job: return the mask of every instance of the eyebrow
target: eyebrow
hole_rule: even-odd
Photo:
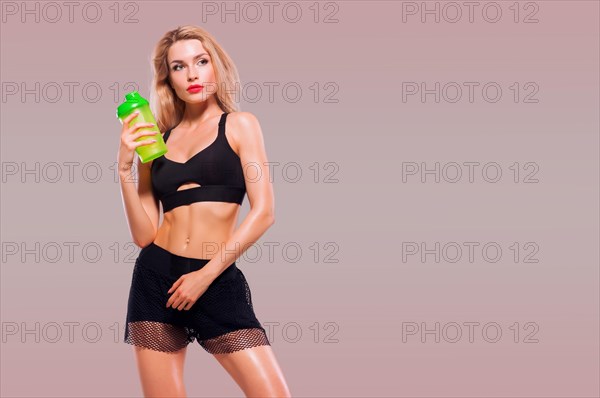
[[[201,53],[203,54],[199,54],[193,57],[195,58],[192,59],[196,59],[204,55],[209,55],[206,53]],[[180,60],[174,60],[170,62],[171,64],[173,63],[180,62],[184,62]]]

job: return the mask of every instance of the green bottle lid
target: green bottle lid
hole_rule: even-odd
[[[126,94],[125,97],[125,101],[118,107],[117,112],[117,117],[122,118],[129,114],[135,109],[149,104],[147,100],[142,97],[137,91],[133,91]]]

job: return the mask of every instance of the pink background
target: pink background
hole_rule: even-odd
[[[79,3],[70,22],[67,7],[60,18],[42,3],[2,2],[1,49],[2,260],[1,269],[1,396],[141,396],[132,347],[121,342],[132,268],[138,249],[132,246],[114,170],[120,127],[114,112],[133,81],[147,98],[151,79],[150,52],[162,34],[180,25],[196,24],[209,30],[236,62],[243,84],[258,83],[264,94],[255,102],[251,88],[240,108],[255,114],[261,123],[270,162],[280,162],[275,174],[276,224],[260,239],[260,260],[238,260],[251,285],[256,313],[263,324],[279,323],[270,339],[293,396],[384,396],[421,397],[480,396],[593,397],[599,395],[598,151],[599,115],[599,7],[596,1],[539,1],[520,6],[518,22],[514,22],[514,2],[497,1],[503,16],[495,24],[482,18],[480,2],[470,23],[466,7],[459,22],[449,22],[453,9],[437,24],[432,16],[407,15],[403,22],[403,8],[424,3],[381,1],[296,2],[303,15],[296,24],[283,19],[279,2],[271,23],[265,6],[258,22],[250,23],[255,11],[235,2],[145,1],[122,3],[115,23],[114,2],[97,2],[103,15],[93,24],[94,9],[88,9],[87,22],[80,11],[89,3]],[[189,396],[243,396],[242,392],[210,355],[196,345],[189,347],[184,378]],[[457,183],[402,175],[403,161],[434,166],[479,161],[473,183],[465,176]],[[403,242],[439,244],[479,242],[473,263],[464,257],[452,263],[453,248],[436,263],[432,255],[403,257]],[[462,98],[452,103],[453,88],[436,103],[434,95],[402,97],[403,83],[456,84],[463,88]],[[486,182],[481,176],[481,164],[497,162],[503,173],[499,183]],[[481,86],[492,81],[502,88],[502,96],[496,103],[482,98]],[[485,261],[480,247],[494,241],[503,251],[499,262]],[[203,14],[202,7],[213,5],[220,11],[238,6],[241,17]],[[297,103],[283,97],[281,87],[291,82],[303,89]],[[84,245],[92,243],[103,250],[97,262],[85,257]],[[102,88],[97,101],[84,96],[86,84]],[[532,170],[523,165],[535,162],[537,183],[522,182]],[[83,166],[96,164],[103,174],[95,183],[93,167],[82,177]],[[471,103],[464,81],[479,83]],[[280,83],[271,102],[265,82]],[[495,329],[481,330],[485,324],[500,327],[501,339],[494,343]],[[536,264],[524,261],[534,241]],[[441,339],[423,332],[438,323]],[[281,170],[296,163],[303,175],[294,183],[295,169]],[[403,328],[415,324],[418,334],[403,336]],[[517,161],[521,172],[515,184],[511,167]],[[468,322],[479,323],[470,342]],[[69,179],[67,162],[76,162],[74,175]],[[271,260],[267,252],[269,244],[278,244]],[[513,243],[518,241],[519,257],[514,261]],[[39,13],[23,14],[22,4]],[[453,343],[458,323],[463,335]],[[123,23],[130,12],[138,22]],[[70,339],[68,323],[77,324]],[[445,2],[425,2],[432,9]],[[70,259],[68,244],[77,245]],[[70,100],[68,84],[76,85]],[[303,251],[295,262],[295,247]],[[23,87],[34,93],[21,96]],[[324,23],[328,15],[338,22]]]

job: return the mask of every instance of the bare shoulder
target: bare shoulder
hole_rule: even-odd
[[[231,112],[228,117],[227,124],[228,122],[228,127],[227,131],[231,132],[231,136],[235,146],[235,149],[243,148],[257,144],[262,144],[263,138],[261,127],[257,118],[253,113],[244,111],[238,112]]]
[[[260,126],[259,122],[257,118],[253,113],[244,111],[238,112],[231,112],[229,115],[228,120],[233,128],[238,132],[242,132],[247,131],[247,134],[255,134],[260,131]]]

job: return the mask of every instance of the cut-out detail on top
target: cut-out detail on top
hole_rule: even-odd
[[[193,182],[187,182],[189,183],[184,183],[178,187],[177,191],[180,191],[189,189],[194,188],[201,187],[201,185],[197,183]]]

